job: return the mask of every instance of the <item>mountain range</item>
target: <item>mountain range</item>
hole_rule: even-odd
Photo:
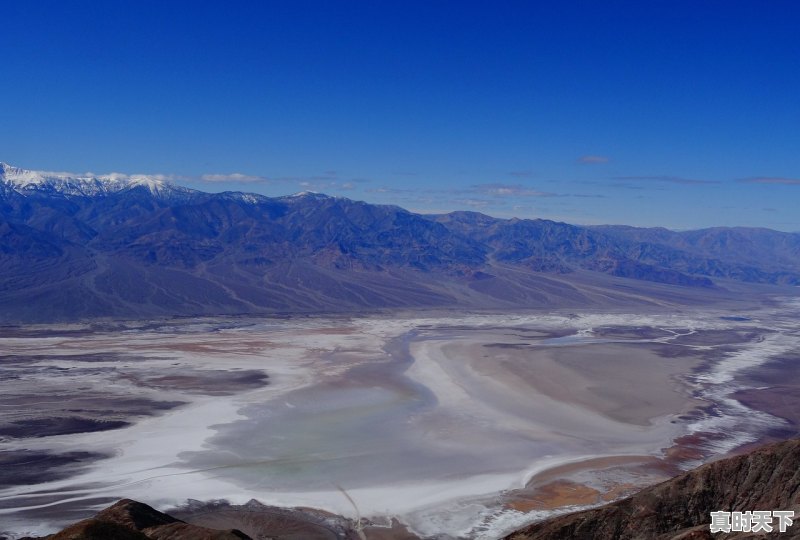
[[[242,192],[209,193],[175,185],[160,177],[112,174],[103,176],[29,171],[0,163],[0,323],[48,322],[105,317],[130,318],[201,315],[334,312],[394,308],[519,308],[612,306],[712,300],[743,284],[800,285],[800,234],[753,228],[714,228],[686,232],[622,226],[580,226],[542,219],[501,219],[470,211],[426,216],[402,209],[309,192],[274,198]]]

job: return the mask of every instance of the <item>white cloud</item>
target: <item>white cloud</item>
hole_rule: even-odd
[[[763,184],[793,185],[800,185],[800,179],[789,178],[781,177],[755,177],[753,178],[747,178],[742,180],[742,182],[750,183]]]
[[[533,189],[517,184],[489,183],[487,184],[481,184],[473,185],[470,192],[499,197],[548,197],[556,195],[554,194]]]
[[[200,177],[200,180],[211,183],[236,182],[237,183],[263,183],[271,181],[267,177],[249,175],[238,173],[232,173],[230,174],[205,174]]]

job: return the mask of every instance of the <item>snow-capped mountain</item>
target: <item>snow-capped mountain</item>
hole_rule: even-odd
[[[0,161],[0,183],[22,195],[45,194],[59,194],[67,196],[82,196],[91,197],[100,196],[140,187],[145,189],[158,198],[181,198],[197,192],[171,183],[168,177],[161,175],[152,175],[111,173],[104,175],[96,175],[89,173],[78,175],[70,173],[25,170]]]
[[[111,174],[104,175],[37,172],[0,164],[0,322],[73,320],[77,318],[332,311],[398,307],[561,308],[723,300],[745,286],[741,282],[728,292],[716,280],[800,286],[800,234],[745,228],[721,228],[684,232],[626,227],[585,227],[545,220],[500,219],[468,211],[424,216],[394,206],[378,205],[310,192],[277,198],[241,192],[210,193],[181,187],[160,176]]]

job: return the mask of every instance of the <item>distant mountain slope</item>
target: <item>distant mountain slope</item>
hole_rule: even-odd
[[[84,176],[28,171],[0,163],[0,322],[72,320],[76,318],[360,310],[387,307],[487,307],[491,308],[596,306],[634,301],[647,303],[648,294],[679,300],[698,295],[677,289],[669,291],[649,283],[708,289],[709,298],[715,294],[712,279],[721,278],[757,283],[800,284],[800,235],[757,229],[713,229],[688,233],[618,227],[582,227],[545,220],[503,220],[467,211],[435,216],[418,215],[395,206],[376,205],[308,192],[280,198],[234,192],[211,194],[170,184],[161,178],[122,175]],[[647,294],[635,294],[621,283],[636,283]]]
[[[618,226],[602,226],[593,228],[622,243],[627,252],[640,260],[673,265],[682,272],[734,279],[751,282],[798,284],[797,276],[800,271],[800,234],[780,232],[762,228],[722,227],[682,232],[675,232],[664,229],[647,229]]]
[[[778,538],[787,540],[800,538],[800,439],[795,439],[759,448],[751,453],[710,463],[653,487],[647,488],[629,498],[594,509],[570,514],[543,521],[507,536],[505,540],[678,540],[724,538]],[[778,531],[777,520],[774,520],[775,530],[770,534],[743,532],[726,534],[710,533],[711,511],[743,512],[758,510],[789,510],[795,512],[795,523],[783,533]]]
[[[684,285],[710,285],[710,278],[723,278],[755,283],[800,285],[800,235],[756,228],[716,228],[684,232],[676,232],[661,228],[647,229],[623,226],[604,226],[582,227],[545,220],[496,219],[472,212],[455,212],[433,218],[452,230],[489,244],[494,259],[528,266],[535,270],[566,272],[578,267],[624,277]]]

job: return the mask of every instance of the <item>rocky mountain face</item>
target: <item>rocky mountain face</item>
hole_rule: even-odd
[[[714,278],[725,278],[751,282],[797,284],[797,258],[800,251],[800,235],[759,228],[745,228],[741,227],[727,228],[720,227],[679,233],[660,228],[641,229],[618,226],[605,226],[593,228],[624,244],[630,256],[645,263],[671,265],[677,270],[685,273],[705,275]]]
[[[620,227],[582,227],[545,220],[505,220],[468,212],[431,216],[415,214],[394,206],[377,205],[311,193],[275,198],[236,192],[212,194],[176,186],[158,177],[114,175],[82,177],[22,170],[0,163],[0,322],[73,320],[77,318],[332,311],[400,307],[491,307],[496,308],[594,305],[595,297],[624,301],[621,282],[665,284],[712,290],[717,279],[774,284],[800,284],[800,235],[757,229],[712,229],[687,233]]]
[[[710,463],[665,482],[646,489],[631,497],[594,509],[561,516],[535,524],[508,536],[505,540],[557,540],[561,539],[590,540],[678,540],[724,538],[778,538],[787,540],[800,538],[800,438],[763,447],[750,453]],[[771,519],[774,531],[710,533],[711,511],[744,512],[756,510],[795,511],[795,524],[780,533],[777,519]]]
[[[583,227],[545,220],[496,219],[473,212],[455,212],[433,218],[452,229],[488,245],[495,260],[517,264],[544,272],[568,272],[577,268],[582,268],[618,276],[680,285],[709,286],[712,278],[732,279],[746,282],[800,285],[800,235],[757,228],[714,228],[694,231],[676,232],[661,228],[639,228],[623,226],[603,226]]]
[[[93,516],[68,526],[59,532],[43,537],[34,538],[28,537],[21,540],[364,540],[365,536],[371,540],[418,540],[417,536],[407,532],[395,522],[391,527],[366,525],[362,528],[356,529],[352,520],[326,512],[305,508],[282,508],[265,506],[253,501],[241,506],[231,506],[217,501],[206,504],[194,501],[196,508],[184,508],[181,512],[189,514],[188,522],[158,511],[145,504],[128,499],[123,499]]]
[[[180,540],[250,540],[250,537],[237,530],[222,530],[210,529],[189,524],[163,513],[157,511],[148,505],[127,499],[124,499],[102,511],[93,517],[74,524],[59,532],[41,539],[28,539],[32,540]]]

